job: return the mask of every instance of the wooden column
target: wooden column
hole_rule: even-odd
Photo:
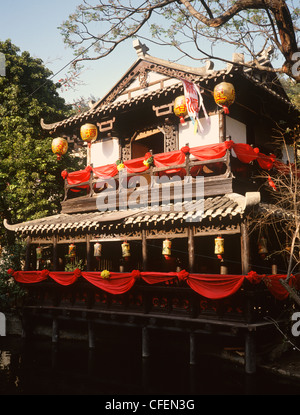
[[[189,271],[190,273],[194,271],[194,231],[193,227],[188,227],[188,249],[189,267]]]
[[[52,343],[57,343],[58,341],[59,335],[59,331],[58,320],[56,316],[54,316],[52,322]]]
[[[219,138],[220,142],[222,142],[226,141],[226,116],[224,112],[225,111],[219,111]]]
[[[89,320],[88,323],[88,338],[89,348],[91,349],[95,348],[95,336],[94,325],[93,321]]]
[[[31,254],[31,238],[29,235],[26,240],[26,249],[25,266],[25,271],[29,271],[30,270]]]
[[[91,239],[90,235],[87,235],[86,238],[86,246],[87,264],[87,271],[92,271],[92,252]]]
[[[245,335],[245,372],[248,374],[252,374],[256,372],[256,351],[255,332],[253,331],[247,331]]]
[[[194,332],[190,332],[190,364],[192,365],[196,364],[196,343],[195,334]]]
[[[147,271],[147,245],[146,234],[146,230],[142,230],[142,257],[143,267],[143,271]]]
[[[241,258],[242,274],[247,274],[250,270],[250,249],[249,236],[247,223],[243,222],[242,224],[241,222]]]
[[[53,267],[53,271],[58,271],[58,250],[57,239],[57,235],[53,235]]]
[[[149,337],[149,331],[147,327],[143,327],[142,330],[142,357],[145,358],[149,357],[150,355]]]

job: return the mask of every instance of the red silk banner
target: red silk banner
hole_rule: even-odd
[[[239,290],[246,278],[251,284],[257,284],[263,281],[266,286],[277,300],[283,300],[287,298],[289,294],[279,281],[287,276],[283,275],[259,275],[252,271],[247,275],[231,275],[209,274],[190,274],[183,270],[178,273],[172,272],[167,273],[157,272],[141,272],[137,270],[126,273],[111,272],[108,278],[103,278],[100,272],[87,272],[77,269],[73,272],[49,272],[48,270],[38,271],[14,271],[10,269],[8,273],[13,276],[16,281],[20,283],[38,283],[44,281],[49,277],[59,284],[67,286],[73,284],[80,277],[82,277],[92,284],[103,290],[112,294],[122,294],[130,290],[138,279],[142,279],[149,284],[155,284],[174,280],[185,281],[190,288],[202,296],[212,299],[219,299],[231,296]],[[289,281],[291,287],[300,288],[300,274],[292,277]]]

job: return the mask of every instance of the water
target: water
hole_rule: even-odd
[[[157,344],[151,357],[146,359],[141,359],[140,344],[135,338],[126,337],[102,340],[93,351],[89,351],[86,342],[66,340],[61,340],[57,346],[53,346],[50,339],[37,339],[26,342],[19,338],[0,337],[0,395],[95,395],[102,397],[121,395],[142,396],[173,396],[236,395],[276,395],[299,394],[300,386],[281,378],[272,377],[258,371],[255,375],[246,375],[241,367],[212,357],[201,356],[197,365],[190,366],[188,362],[188,348],[179,342],[174,348],[174,341],[166,342],[161,345]]]

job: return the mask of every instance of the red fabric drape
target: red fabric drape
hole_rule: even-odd
[[[126,292],[131,289],[135,282],[135,278],[133,277],[131,273],[110,273],[110,279],[102,279],[100,273],[90,272],[82,272],[82,276],[88,281],[92,284],[103,290],[112,294],[122,294]]]
[[[101,179],[105,179],[113,177],[118,174],[118,172],[117,165],[113,163],[114,164],[104,165],[106,166],[94,167],[93,170],[94,176]]]
[[[61,285],[67,286],[72,284],[75,283],[80,276],[80,273],[76,272],[49,272],[49,276],[56,282]]]
[[[124,161],[124,164],[126,169],[128,173],[140,173],[145,172],[148,168],[147,166],[143,164],[143,162],[145,159],[145,157],[141,157],[139,158],[133,159],[128,161]]]
[[[12,273],[11,273],[16,281],[22,283],[37,283],[46,280],[48,277],[48,272],[42,271],[17,271]]]
[[[274,155],[266,155],[260,152],[258,148],[252,148],[249,144],[241,143],[235,143],[231,140],[219,143],[209,145],[190,148],[187,146],[181,148],[181,150],[164,153],[160,153],[153,156],[153,162],[156,167],[171,167],[163,174],[176,174],[185,175],[185,169],[172,169],[171,166],[185,163],[185,156],[188,152],[199,161],[212,160],[224,157],[227,150],[233,150],[240,161],[247,164],[256,160],[262,169],[269,170],[274,166],[281,172],[289,173],[289,168],[283,163],[277,160]],[[86,169],[69,173],[64,170],[61,174],[64,179],[67,179],[68,184],[73,185],[78,185],[89,180],[90,176],[90,171],[93,170],[95,177],[102,179],[113,177],[118,174],[117,165],[114,163],[94,168],[93,169],[89,166]],[[143,157],[137,158],[132,160],[124,161],[124,165],[128,173],[144,173],[149,167],[142,162],[152,155],[148,153]],[[89,186],[78,186],[78,188],[86,188]],[[294,168],[297,174],[300,178],[300,173]],[[76,191],[76,189],[71,190]]]
[[[197,158],[199,161],[210,160],[211,160],[224,157],[228,148],[230,148],[230,143],[232,143],[228,141],[228,142],[219,143],[215,144],[190,148],[190,154]]]
[[[175,151],[164,153],[162,153],[154,155],[154,165],[157,167],[165,167],[177,165],[182,164],[185,162],[185,153],[180,150],[176,151]]]
[[[266,286],[277,300],[283,300],[287,298],[289,294],[282,285],[280,279],[287,277],[284,275],[261,275],[251,272],[247,275],[190,274],[184,270],[178,273],[172,272],[168,273],[154,272],[140,272],[136,269],[130,273],[110,273],[110,279],[103,279],[100,272],[85,272],[77,269],[73,272],[50,272],[46,270],[40,271],[17,271],[9,270],[8,273],[14,277],[17,282],[24,283],[38,283],[43,281],[50,277],[59,284],[67,286],[73,284],[80,276],[99,288],[112,294],[122,294],[130,290],[138,279],[142,279],[149,284],[155,284],[170,281],[176,278],[180,281],[184,281],[197,293],[207,298],[214,299],[221,299],[232,295],[240,289],[245,279],[254,284],[264,282]],[[290,286],[300,288],[300,275],[296,275],[291,278],[289,282]]]
[[[190,274],[186,281],[189,286],[195,291],[199,294],[207,298],[214,299],[219,299],[224,298],[230,296],[239,290],[244,281],[245,277],[244,276],[228,275],[204,275]]]
[[[73,172],[68,173],[66,178],[69,185],[74,185],[89,181],[90,177],[90,172],[91,174],[92,168],[89,166],[88,166],[83,170],[81,170]]]
[[[67,179],[67,183],[70,185],[80,185],[81,183],[88,182],[90,178],[90,175],[92,170],[91,166],[87,166],[84,170],[81,170],[73,172],[67,173],[69,172],[63,171],[61,174],[64,179]],[[71,188],[71,191],[76,192],[81,191],[78,189],[88,189],[90,185],[86,185],[82,186],[78,186],[77,188]]]

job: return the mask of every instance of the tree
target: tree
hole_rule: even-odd
[[[275,167],[272,172],[263,173],[256,179],[262,181],[262,189],[268,182],[267,189],[268,198],[270,205],[263,204],[259,215],[251,219],[252,225],[252,230],[257,230],[264,235],[270,232],[270,240],[274,239],[273,246],[277,245],[277,249],[272,252],[269,256],[281,257],[284,263],[286,276],[281,283],[300,307],[300,296],[294,289],[289,286],[289,282],[293,274],[298,272],[300,260],[300,172],[297,160],[297,149],[300,137],[300,128],[298,124],[293,130],[285,129],[279,127],[276,133],[275,142],[280,149],[281,147],[287,158],[287,164],[280,162],[275,162]]]
[[[57,89],[60,85],[55,85],[49,78],[52,74],[43,64],[42,60],[32,58],[28,52],[22,52],[8,40],[0,43],[0,51],[5,55],[6,65],[6,77],[0,77],[0,199],[0,213],[1,223],[6,218],[10,223],[24,221],[56,213],[59,209],[63,191],[63,182],[60,176],[62,170],[68,166],[77,165],[77,161],[67,155],[59,163],[51,150],[52,138],[46,136],[40,125],[41,118],[46,118],[51,121],[66,117],[70,113],[70,108],[58,94]],[[1,226],[0,231],[1,244],[7,242],[8,235]]]
[[[249,55],[256,66],[262,69],[286,74],[300,83],[300,52],[297,38],[299,30],[300,8],[295,7],[292,0],[193,0],[142,0],[136,1],[128,0],[124,1],[116,0],[84,0],[60,27],[66,43],[73,48],[78,56],[77,60],[97,59],[107,56],[121,43],[130,38],[137,35],[157,44],[171,47],[179,51],[180,57],[184,55],[196,60],[211,58],[226,60],[226,57],[219,56],[217,50],[221,43],[226,43]],[[264,50],[271,47],[284,59],[280,68],[273,69],[259,66],[259,58]],[[210,42],[210,48],[204,50],[203,45],[206,41]],[[95,34],[101,29],[101,34]]]

